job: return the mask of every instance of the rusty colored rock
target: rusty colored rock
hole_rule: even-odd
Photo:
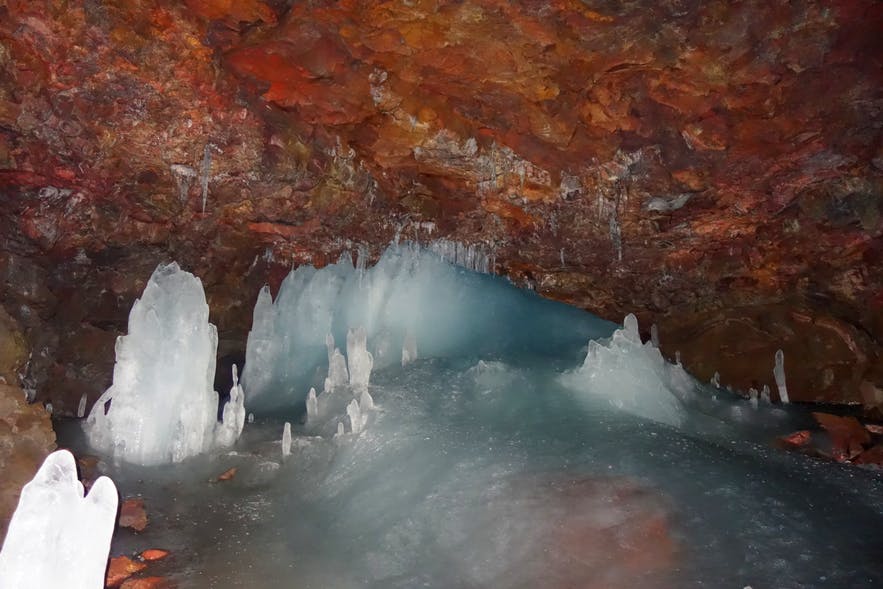
[[[160,549],[147,549],[139,555],[140,559],[144,561],[149,562],[160,560],[166,558],[170,554],[169,551],[164,550]]]
[[[831,4],[816,0],[796,4],[684,0],[647,8],[646,3],[529,2],[525,0],[426,3],[248,0],[132,1],[65,5],[37,0],[7,2],[0,11],[0,194],[0,297],[26,338],[37,399],[71,415],[84,392],[93,400],[109,385],[115,338],[125,330],[127,311],[157,263],[174,259],[203,279],[224,350],[241,354],[257,291],[296,264],[333,262],[350,243],[365,244],[374,256],[395,237],[426,239],[420,227],[433,222],[434,236],[492,246],[500,269],[548,297],[573,303],[614,321],[633,311],[647,325],[658,323],[667,355],[681,349],[686,365],[704,379],[717,370],[725,383],[742,388],[771,382],[772,354],[783,348],[792,400],[878,403],[883,384],[883,157],[879,141],[882,7],[873,0]]]
[[[805,446],[810,442],[811,436],[811,432],[808,430],[799,430],[785,436],[779,437],[778,441],[788,448],[797,448]]]
[[[110,559],[106,577],[106,587],[118,587],[124,583],[129,577],[145,569],[147,565],[133,560],[126,556],[118,556]]]
[[[856,464],[867,465],[883,466],[883,444],[878,444],[863,452],[855,458],[853,462]]]
[[[232,480],[235,476],[237,472],[237,467],[232,467],[225,471],[218,476],[216,480],[219,481],[227,481]]]
[[[140,498],[128,498],[123,501],[120,506],[120,514],[118,524],[120,527],[129,528],[139,532],[144,530],[147,526],[148,522],[148,517],[144,505],[144,500]]]
[[[150,576],[152,577],[131,578],[125,581],[120,587],[120,589],[173,589],[176,585],[166,577]]]
[[[852,459],[864,451],[863,445],[870,443],[871,438],[869,433],[855,417],[849,416],[843,417],[821,412],[813,412],[813,416],[820,425],[827,431],[831,438],[836,459]]]

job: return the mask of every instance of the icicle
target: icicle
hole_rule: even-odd
[[[775,366],[773,372],[781,403],[788,404],[789,400],[786,384],[784,365],[784,353],[780,348],[775,355]]]
[[[769,386],[765,384],[762,389],[761,394],[761,400],[765,403],[769,404],[771,402],[770,395],[770,390]]]
[[[654,347],[658,349],[660,348],[659,335],[658,328],[656,324],[652,324],[650,329],[651,341]]]
[[[206,210],[208,191],[212,161],[212,151],[220,151],[213,143],[207,143],[204,147],[203,158],[201,166],[201,175],[200,179],[201,185],[202,207],[202,213],[204,214]]]
[[[362,421],[361,411],[359,407],[359,403],[354,398],[348,405],[346,409],[347,414],[350,420],[351,428],[352,433],[357,434],[361,431]]]
[[[85,415],[87,402],[87,394],[84,393],[81,397],[79,403],[77,411],[77,417],[82,419]]]
[[[622,235],[621,228],[615,213],[610,215],[609,224],[609,230],[611,241],[613,245],[617,261],[621,262],[623,258],[622,243]]]
[[[318,410],[317,397],[316,393],[315,388],[310,388],[307,398],[306,403],[306,409],[308,421],[309,420],[316,418],[318,414]]]
[[[292,442],[291,427],[290,422],[285,422],[284,425],[282,438],[281,443],[282,449],[282,453],[283,457],[287,457],[290,455]]]
[[[565,261],[564,248],[560,248],[560,263],[562,268],[565,268]]]

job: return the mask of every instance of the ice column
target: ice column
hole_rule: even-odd
[[[12,517],[0,557],[0,585],[5,589],[34,589],[64,587],[70,589],[103,589],[112,532],[115,528],[118,496],[114,483],[107,476],[97,479],[85,497],[82,484],[78,481],[75,460],[71,453],[60,449],[48,456],[32,480],[23,487],[17,508]]]
[[[81,397],[78,407],[77,412],[77,417],[82,419],[85,415],[87,401],[87,395],[84,393]]]
[[[784,367],[784,353],[780,348],[775,355],[775,366],[773,371],[774,377],[778,390],[781,403],[786,404],[790,403],[787,391]]]
[[[328,362],[329,364],[328,375],[325,381],[324,391],[331,391],[339,387],[347,384],[349,377],[346,360],[341,353],[335,346],[333,336],[329,333],[326,337],[326,345],[328,352]]]
[[[356,329],[349,329],[347,335],[347,361],[351,386],[358,389],[364,389],[368,386],[373,365],[373,357],[371,353],[367,351],[367,333],[364,327],[360,327]]]
[[[124,461],[146,465],[180,461],[208,450],[214,444],[219,395],[213,390],[217,343],[217,330],[208,321],[209,311],[201,281],[173,263],[158,266],[150,278],[140,299],[135,301],[129,316],[128,335],[117,338],[113,384],[95,403],[85,423],[86,434],[93,447]]]
[[[358,402],[354,399],[347,405],[346,411],[350,420],[352,433],[357,434],[361,431],[362,421],[361,411]]]
[[[282,438],[281,442],[282,452],[283,457],[287,457],[290,455],[292,442],[291,425],[289,422],[285,422],[284,425]]]
[[[222,414],[222,421],[218,426],[216,439],[219,446],[224,447],[232,446],[238,439],[243,429],[246,416],[244,404],[244,392],[242,387],[239,382],[237,367],[234,363],[232,370],[233,385],[230,392],[230,399],[224,406]]]

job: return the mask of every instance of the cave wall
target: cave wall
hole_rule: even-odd
[[[125,331],[126,314],[157,263],[174,259],[203,279],[225,357],[241,352],[258,288],[267,280],[275,286],[293,264],[331,262],[344,250],[364,245],[375,257],[395,236],[422,240],[441,237],[481,244],[496,255],[497,270],[517,283],[615,320],[633,310],[645,326],[659,324],[665,353],[681,351],[685,364],[703,379],[719,370],[725,385],[772,384],[773,353],[784,348],[792,399],[856,402],[883,389],[883,143],[882,4],[872,1],[778,3],[676,0],[653,2],[490,0],[447,2],[156,0],[0,0],[0,292],[3,304],[22,327],[32,352],[24,383],[62,411],[73,412],[82,393],[94,400],[109,383],[114,338]]]

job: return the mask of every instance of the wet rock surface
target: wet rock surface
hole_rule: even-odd
[[[9,1],[0,8],[0,288],[4,307],[19,321],[32,356],[27,375],[38,399],[71,416],[84,392],[91,403],[109,385],[115,337],[124,332],[127,312],[156,264],[174,259],[202,278],[221,340],[220,356],[241,354],[258,290],[265,281],[276,287],[292,263],[324,264],[361,243],[375,256],[391,239],[443,237],[482,245],[495,254],[496,270],[537,291],[615,320],[634,310],[643,325],[659,324],[665,352],[681,351],[687,368],[741,388],[770,381],[773,354],[783,348],[792,401],[866,402],[883,388],[883,172],[881,71],[883,8],[871,0],[781,6],[763,2],[501,2],[225,2],[213,0],[50,3]]]

